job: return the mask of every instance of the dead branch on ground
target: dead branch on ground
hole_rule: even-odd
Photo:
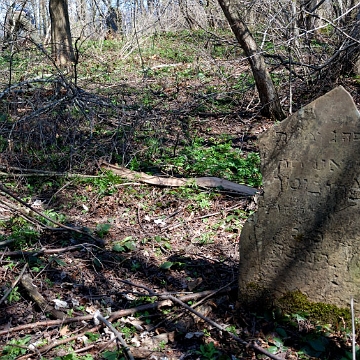
[[[42,321],[34,323],[21,325],[11,328],[4,330],[0,330],[0,336],[20,331],[35,329],[43,327],[49,327],[78,322],[85,321],[90,321],[93,319],[93,315],[86,315],[82,316],[78,316],[73,318],[66,318],[62,320],[52,320]],[[110,322],[118,319],[122,317],[132,315],[137,312],[159,308],[170,305],[169,299],[148,304],[140,305],[136,307],[122,310],[116,311],[110,314],[109,319]],[[179,297],[184,302],[201,298],[209,295],[214,293],[213,289],[201,292],[189,294]],[[219,293],[227,292],[230,289],[225,289]]]
[[[96,319],[104,323],[114,334],[119,341],[123,348],[127,356],[130,360],[135,360],[131,353],[129,348],[125,341],[124,340],[120,332],[115,329],[114,326],[99,313],[97,314],[95,314],[95,319]]]
[[[235,335],[225,328],[192,308],[183,301],[172,295],[168,294],[157,294],[151,289],[143,285],[139,285],[132,283],[128,281],[130,283],[134,286],[140,287],[148,291],[150,296],[155,296],[164,300],[169,300],[174,303],[176,303],[200,318],[214,327],[219,330],[226,333],[233,339],[242,345],[248,348],[250,347],[256,351],[269,357],[275,360],[282,360],[282,358],[273,354],[269,353],[268,351],[264,349],[255,342],[250,343],[242,339]]]
[[[38,215],[39,215],[45,219],[56,225],[61,228],[65,229],[69,231],[78,233],[92,239],[98,244],[102,246],[104,245],[104,241],[101,239],[99,239],[85,231],[79,230],[79,229],[64,225],[52,219],[25,202],[11,192],[6,188],[4,186],[0,185],[0,190],[18,202]]]
[[[223,179],[216,177],[204,177],[185,179],[187,178],[172,178],[150,175],[140,172],[133,171],[126,168],[113,165],[103,161],[100,165],[104,168],[112,171],[121,177],[131,180],[139,181],[147,184],[168,187],[176,187],[187,186],[193,184],[202,188],[220,188],[224,190],[231,191],[246,196],[254,196],[258,190],[247,185],[239,184]]]
[[[24,288],[25,288],[29,295],[31,297],[44,313],[50,313],[55,319],[59,319],[61,320],[65,318],[66,314],[56,309],[52,306],[48,304],[48,303],[45,299],[39,292],[36,286],[32,284],[32,279],[30,275],[31,274],[24,274],[21,278],[21,283]]]
[[[1,257],[2,256],[31,256],[46,255],[59,254],[67,252],[74,251],[81,249],[86,249],[89,247],[95,247],[96,245],[88,243],[82,243],[84,244],[80,244],[63,248],[48,249],[44,248],[40,249],[36,251],[25,251],[21,250],[15,251],[10,251],[0,252]]]
[[[56,177],[77,178],[99,178],[103,175],[89,175],[76,173],[62,172],[49,171],[33,169],[23,168],[11,166],[0,165],[0,169],[6,170],[8,172],[0,172],[0,176],[23,177],[30,177],[34,176],[39,177]],[[9,170],[14,171],[9,173]],[[20,173],[14,173],[18,171]]]
[[[18,276],[12,283],[9,289],[5,292],[4,296],[0,299],[0,305],[4,302],[11,292],[15,287],[22,277],[26,269],[28,264],[26,263]]]

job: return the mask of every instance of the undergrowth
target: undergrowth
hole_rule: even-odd
[[[182,147],[177,150],[173,148],[163,148],[157,150],[142,154],[142,157],[134,157],[129,164],[130,168],[134,170],[146,169],[148,167],[157,167],[171,174],[185,177],[204,176],[214,176],[240,183],[244,183],[251,186],[257,187],[261,186],[262,180],[260,169],[260,158],[258,153],[251,152],[246,155],[240,150],[233,147],[231,142],[219,143],[208,145],[204,139],[200,138],[196,138],[190,145]]]

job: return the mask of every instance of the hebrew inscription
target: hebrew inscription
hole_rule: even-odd
[[[349,300],[353,295],[357,307],[360,311],[360,208],[360,115],[349,93],[343,87],[338,87],[300,110],[279,124],[275,125],[262,136],[259,141],[264,191],[259,197],[257,212],[250,217],[242,230],[240,242],[240,262],[239,283],[240,299],[258,301],[263,293],[278,296],[288,291],[300,290],[308,296],[311,300],[332,303],[339,306],[348,306]],[[254,292],[249,291],[249,287],[259,290]]]

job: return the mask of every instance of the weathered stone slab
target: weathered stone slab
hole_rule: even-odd
[[[299,290],[308,296],[311,301],[331,303],[342,307],[348,306],[351,296],[354,296],[356,307],[360,309],[360,115],[350,95],[342,87],[338,87],[300,110],[282,122],[269,129],[260,139],[260,154],[262,161],[262,168],[264,191],[258,198],[258,211],[250,217],[242,230],[240,242],[240,268],[239,279],[240,301],[264,301],[263,295],[278,296],[289,291]]]

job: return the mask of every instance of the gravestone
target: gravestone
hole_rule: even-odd
[[[250,304],[267,305],[260,302],[269,302],[285,293],[300,290],[312,301],[328,303],[347,308],[351,297],[354,296],[355,306],[360,311],[360,115],[349,93],[343,87],[338,87],[303,108],[280,123],[275,125],[260,137],[259,143],[263,181],[263,193],[258,196],[258,209],[247,221],[241,233],[240,244],[239,300]]]

